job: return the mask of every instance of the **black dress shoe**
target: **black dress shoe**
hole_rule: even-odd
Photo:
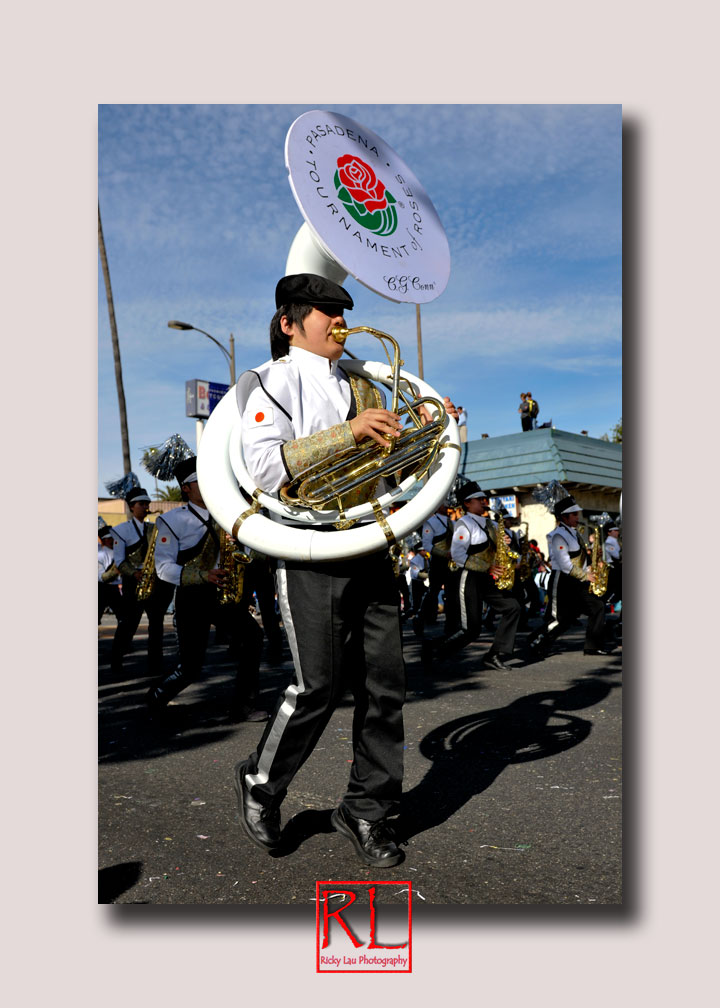
[[[424,635],[424,623],[419,616],[415,616],[411,622],[412,629],[414,633],[417,637],[422,639]]]
[[[147,711],[150,717],[154,719],[160,719],[167,713],[168,701],[157,687],[150,688],[145,697]]]
[[[373,822],[353,817],[342,805],[331,814],[331,821],[335,829],[350,840],[361,861],[367,865],[382,868],[395,866],[404,860],[404,854],[396,844],[387,821],[383,819]]]
[[[584,649],[583,654],[590,656],[609,656],[612,652],[612,648],[598,648],[596,649]]]
[[[493,668],[505,671],[511,671],[512,667],[507,665],[503,662],[498,654],[487,653],[482,660],[482,665],[487,668]]]
[[[279,808],[266,807],[253,798],[245,782],[247,763],[242,761],[236,765],[234,772],[234,785],[238,801],[238,806],[242,825],[249,838],[259,846],[267,850],[273,850],[279,846],[281,833]]]

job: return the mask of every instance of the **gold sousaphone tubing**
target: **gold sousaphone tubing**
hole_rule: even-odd
[[[410,423],[397,438],[388,439],[387,445],[383,446],[368,438],[355,448],[347,449],[328,460],[312,465],[300,473],[280,491],[281,500],[290,505],[307,507],[320,510],[337,505],[342,511],[342,496],[366,484],[375,483],[379,478],[406,475],[414,471],[417,478],[422,478],[431,466],[440,448],[439,440],[446,426],[446,411],[443,403],[434,397],[415,398],[401,387],[402,380],[413,393],[411,384],[399,374],[403,362],[400,358],[400,348],[396,340],[388,334],[366,326],[352,328],[334,327],[331,332],[337,342],[344,345],[346,338],[355,333],[366,332],[380,340],[392,370],[392,399],[389,411],[408,418]],[[425,424],[417,408],[426,403],[434,405],[438,410],[438,418]],[[392,360],[386,345],[385,341],[393,346]],[[398,409],[400,399],[405,404]]]

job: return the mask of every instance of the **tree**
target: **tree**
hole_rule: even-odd
[[[162,489],[156,489],[155,499],[161,501],[182,501],[182,496],[181,491],[179,486],[169,485]]]
[[[603,434],[601,437],[602,440],[609,441],[615,443],[622,443],[623,439],[623,431],[622,416],[619,421],[612,429],[609,437],[608,434]]]
[[[131,472],[129,438],[125,398],[119,344],[109,270],[100,215],[100,208],[98,203],[98,230],[99,250],[105,286],[111,333],[115,370],[116,383],[120,415],[121,437],[124,472],[125,476]]]

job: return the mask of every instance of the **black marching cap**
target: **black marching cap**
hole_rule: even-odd
[[[150,503],[151,499],[145,489],[141,487],[135,487],[128,492],[125,498],[126,504],[131,505],[137,502],[146,502]]]
[[[107,538],[112,536],[112,528],[108,525],[103,525],[98,531],[98,538],[102,539]]]
[[[321,307],[337,307],[341,313],[354,307],[354,303],[351,297],[345,289],[327,278],[312,273],[301,273],[283,277],[277,284],[275,296],[276,309],[289,304],[308,304]]]
[[[562,514],[571,510],[574,511],[580,511],[582,510],[577,504],[573,496],[569,495],[556,503],[554,507],[553,512],[556,518],[560,518]]]
[[[176,465],[173,470],[174,475],[181,487],[185,483],[188,477],[196,472],[197,461],[196,456],[192,456],[183,460]]]
[[[469,481],[460,488],[457,492],[458,499],[462,504],[471,497],[477,497],[481,496],[488,497],[488,494],[474,481]]]

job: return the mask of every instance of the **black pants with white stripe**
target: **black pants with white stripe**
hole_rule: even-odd
[[[252,706],[257,696],[259,684],[259,667],[263,637],[262,631],[249,612],[247,602],[223,605],[218,603],[218,589],[212,584],[178,586],[175,593],[175,618],[179,655],[179,662],[176,669],[155,686],[155,696],[166,703],[201,676],[211,624],[221,629],[228,641],[228,646],[236,666],[233,706],[242,707]]]
[[[275,578],[283,621],[295,666],[295,681],[286,690],[265,729],[256,752],[249,759],[246,781],[256,799],[266,805],[280,805],[294,776],[312,752],[347,689],[353,694],[352,760],[349,782],[343,803],[350,815],[375,822],[396,810],[402,788],[404,736],[402,714],[405,686],[397,590],[388,553],[377,553],[362,558],[317,564],[279,562]]]
[[[164,618],[173,596],[173,585],[157,580],[149,599],[144,602],[137,599],[137,582],[135,578],[122,575],[122,610],[112,644],[111,659],[113,666],[121,667],[123,656],[131,650],[133,638],[138,628],[143,612],[148,614],[148,670],[150,674],[159,675],[163,670],[163,652]]]
[[[605,643],[605,601],[591,593],[589,582],[585,582],[554,569],[551,575],[548,587],[548,596],[542,632],[532,640],[531,644],[548,645],[566,631],[579,615],[584,614],[588,617],[586,630],[585,649],[601,649]]]
[[[460,623],[457,582],[459,579],[457,573],[449,570],[447,558],[431,555],[429,570],[429,586],[420,610],[420,617],[424,623],[433,624],[437,621],[438,595],[443,586],[445,590],[444,598],[445,635],[449,636],[459,629]]]
[[[510,591],[498,589],[494,580],[490,574],[471,570],[463,570],[460,575],[458,586],[458,592],[460,615],[460,629],[450,637],[446,639],[437,651],[437,658],[441,660],[452,655],[476,639],[481,632],[483,602],[487,603],[499,615],[499,622],[489,654],[512,655],[521,612],[520,604]]]

